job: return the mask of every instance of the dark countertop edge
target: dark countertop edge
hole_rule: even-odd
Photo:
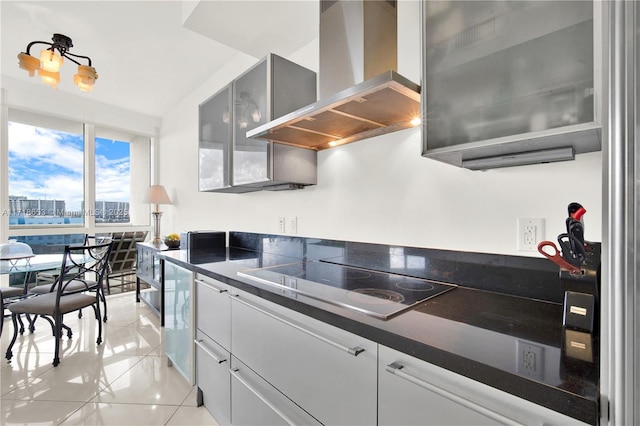
[[[360,336],[458,374],[583,422],[596,426],[599,420],[598,401],[583,397],[564,390],[509,373],[499,369],[413,340],[304,303],[277,294],[257,287],[226,275],[220,274],[172,256],[160,255],[164,258],[193,271],[207,276],[277,304]],[[420,346],[420,351],[416,350],[416,346]]]

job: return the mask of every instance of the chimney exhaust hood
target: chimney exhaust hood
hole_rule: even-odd
[[[397,20],[395,0],[357,0],[320,0],[320,40],[319,101],[295,111],[247,132],[247,138],[260,138],[279,143],[316,150],[321,150],[367,138],[420,125],[420,86],[396,73],[397,63]]]

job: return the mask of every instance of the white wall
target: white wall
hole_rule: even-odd
[[[473,172],[421,157],[421,137],[419,128],[409,129],[318,152],[318,184],[298,191],[233,194],[201,193],[197,192],[198,144],[197,119],[199,104],[255,63],[258,59],[239,54],[224,70],[214,75],[164,117],[160,132],[160,181],[168,190],[175,205],[163,207],[162,233],[207,229],[278,233],[278,216],[297,216],[299,236],[531,256],[541,256],[534,252],[518,252],[517,247],[516,218],[544,218],[546,222],[545,238],[553,240],[564,231],[567,204],[576,200],[585,206],[585,238],[591,241],[601,241],[601,152],[579,155],[575,161]],[[417,2],[402,1],[399,10],[399,73],[419,82],[420,59]],[[314,41],[288,58],[317,71],[318,43]]]
[[[49,86],[26,82],[2,75],[2,87],[5,91],[5,97],[4,102],[6,106],[32,112],[40,113],[48,116],[64,118],[82,122],[100,125],[152,137],[156,136],[156,131],[161,122],[161,118],[143,114],[123,108],[97,102],[85,97],[67,93],[61,91],[54,93]]]

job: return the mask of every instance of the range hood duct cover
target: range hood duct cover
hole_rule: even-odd
[[[397,17],[395,0],[321,0],[320,4],[319,69],[319,101],[247,132],[247,137],[265,139],[290,145],[319,150],[415,126],[420,116],[420,86],[397,74]]]

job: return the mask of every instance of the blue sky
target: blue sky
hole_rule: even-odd
[[[79,212],[83,198],[83,167],[84,161],[82,135],[73,134],[11,122],[8,129],[9,137],[9,195],[22,195],[33,198],[66,200],[66,210]],[[96,138],[96,199],[108,201],[129,201],[130,185],[129,143]]]

